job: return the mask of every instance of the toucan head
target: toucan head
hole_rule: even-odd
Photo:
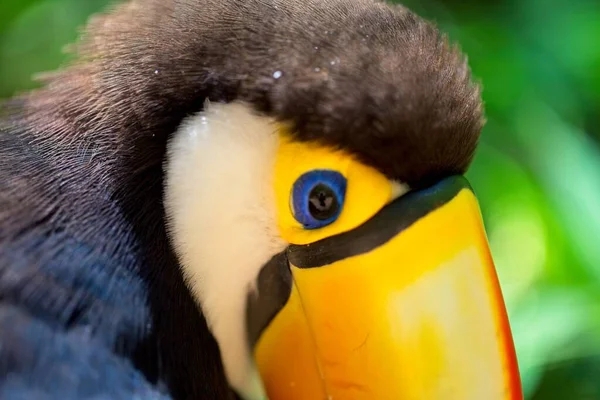
[[[212,77],[219,82],[236,82],[237,97],[231,101],[206,103],[202,112],[186,119],[170,140],[165,168],[165,205],[170,236],[189,287],[218,344],[228,382],[243,399],[442,399],[515,400],[522,397],[509,325],[474,191],[463,176],[472,159],[484,120],[479,87],[472,80],[464,57],[434,27],[403,8],[365,1],[353,1],[353,8],[338,1],[319,3],[279,2],[262,15],[247,15],[242,23],[232,18],[230,51],[236,49],[235,62],[224,62]]]

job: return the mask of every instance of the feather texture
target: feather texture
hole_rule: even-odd
[[[112,357],[105,367],[136,375],[133,380],[148,386],[147,393],[164,384],[176,399],[226,399],[234,396],[226,381],[217,346],[185,282],[167,237],[162,196],[164,159],[167,140],[186,116],[201,111],[206,98],[214,102],[243,101],[272,119],[290,124],[297,140],[314,140],[346,149],[391,177],[415,187],[445,175],[463,172],[471,160],[483,121],[479,87],[472,83],[464,57],[435,28],[402,7],[365,0],[132,0],[90,20],[82,39],[74,48],[77,60],[59,72],[46,75],[44,88],[21,96],[4,105],[0,113],[0,297],[1,321],[0,346],[29,346],[0,355],[0,393],[12,387],[7,375],[23,357],[31,356],[23,371],[40,371],[41,365],[57,366],[61,357],[57,346],[82,349],[75,363],[86,362],[85,349],[93,343],[99,353]],[[32,389],[51,394],[51,385],[70,382],[57,376],[57,382],[26,380]],[[107,384],[100,366],[93,381],[76,373],[71,378],[90,385]],[[39,344],[13,340],[35,328],[40,330]]]

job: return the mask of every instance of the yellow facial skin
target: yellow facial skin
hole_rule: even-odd
[[[502,298],[475,197],[469,189],[461,189],[454,197],[371,251],[313,268],[300,268],[291,263],[293,282],[291,295],[285,305],[270,323],[255,347],[255,358],[270,400],[338,399],[351,400],[520,400],[522,396],[513,344]],[[291,143],[284,135],[277,160],[275,184],[279,227],[284,238],[294,244],[309,244],[361,226],[392,200],[392,183],[374,169],[364,166],[347,155],[310,144]],[[305,230],[294,218],[289,206],[291,189],[296,179],[307,171],[324,168],[338,171],[347,178],[347,190],[343,209],[338,220],[321,229]]]
[[[275,171],[275,182],[276,204],[278,212],[278,225],[282,238],[292,244],[308,244],[339,233],[348,231],[362,224],[376,213],[392,199],[393,185],[387,178],[373,168],[363,165],[344,152],[328,149],[313,143],[302,143],[294,142],[283,132],[280,137],[280,145],[276,160]],[[337,220],[331,224],[322,228],[314,230],[307,230],[295,219],[290,207],[290,191],[295,181],[303,174],[314,169],[329,169],[337,171],[346,177],[348,182],[346,197],[342,212]]]

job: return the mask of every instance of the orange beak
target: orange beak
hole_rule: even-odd
[[[255,359],[270,400],[360,399],[389,400],[519,400],[523,398],[513,343],[503,300],[475,196],[463,177],[451,177],[426,190],[409,193],[388,205],[369,221],[353,230],[306,246],[289,246],[285,266],[289,288],[270,320],[258,330],[253,341]]]

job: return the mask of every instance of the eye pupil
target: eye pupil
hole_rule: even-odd
[[[333,189],[325,184],[319,183],[311,191],[309,195],[309,211],[312,217],[322,221],[327,220],[334,216],[338,211],[339,207],[339,203],[336,195]]]

